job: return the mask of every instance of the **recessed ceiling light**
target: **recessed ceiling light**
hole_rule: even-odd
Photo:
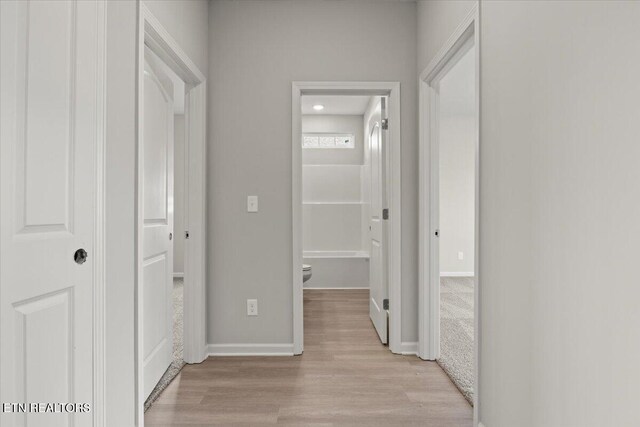
[[[312,106],[315,111],[322,111],[324,109],[324,105],[320,104],[316,104]]]

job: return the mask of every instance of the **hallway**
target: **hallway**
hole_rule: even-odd
[[[379,342],[368,315],[368,290],[305,290],[304,299],[305,333],[305,353],[297,357],[211,357],[199,365],[187,365],[172,383],[145,414],[146,426],[171,426],[247,424],[317,425],[418,426],[459,427],[472,425],[472,408],[436,363],[421,361],[414,356],[393,355]]]

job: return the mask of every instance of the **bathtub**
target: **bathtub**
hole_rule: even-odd
[[[312,265],[312,277],[304,285],[305,288],[345,289],[362,288],[369,288],[369,256],[368,252],[360,251],[303,251],[303,263]]]

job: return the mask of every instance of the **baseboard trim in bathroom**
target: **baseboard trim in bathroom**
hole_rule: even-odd
[[[482,422],[478,422],[478,427],[485,427],[485,426]]]
[[[184,278],[184,272],[174,272],[173,275],[174,278]]]
[[[418,343],[416,342],[402,342],[400,348],[401,352],[399,352],[403,355],[417,355],[418,353]]]
[[[368,290],[370,286],[365,286],[367,287],[305,287],[302,289],[307,290]]]
[[[215,357],[218,356],[294,356],[293,344],[246,344],[207,344],[207,355]]]

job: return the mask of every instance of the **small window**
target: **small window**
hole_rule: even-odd
[[[307,134],[303,134],[302,143],[303,148],[337,149],[346,148],[355,148],[355,138],[353,134],[341,134],[319,133],[309,133]]]

